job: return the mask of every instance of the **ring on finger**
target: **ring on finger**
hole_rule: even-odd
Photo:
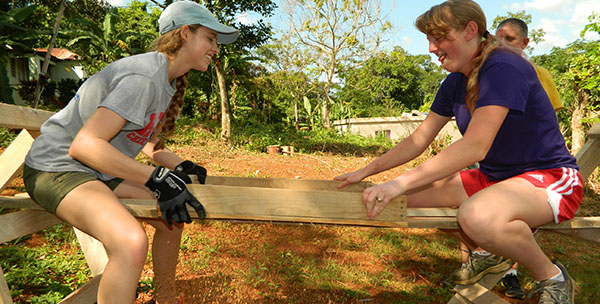
[[[378,203],[382,203],[383,201],[383,199],[378,197],[376,197],[377,204]]]

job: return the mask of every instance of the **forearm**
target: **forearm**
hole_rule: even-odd
[[[401,165],[415,158],[421,154],[429,144],[423,140],[418,140],[413,134],[402,141],[386,153],[369,164],[362,169],[363,173],[366,177],[391,169]]]
[[[394,179],[405,192],[407,192],[432,183],[436,181],[451,175],[483,159],[488,151],[484,148],[480,149],[473,143],[463,138],[457,141],[424,163],[410,170]]]
[[[149,157],[154,161],[160,165],[168,168],[173,169],[182,162],[185,160],[169,150],[167,148],[155,151],[154,150],[155,141],[149,141],[144,147],[142,151],[145,154]]]
[[[103,173],[137,183],[144,184],[150,177],[154,168],[150,166],[141,163],[127,156],[118,150],[105,140],[97,138],[81,138],[78,140],[74,141],[69,151],[70,156],[88,166]]]

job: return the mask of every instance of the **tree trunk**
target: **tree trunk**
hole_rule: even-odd
[[[42,91],[42,78],[49,78],[47,74],[49,64],[51,59],[51,55],[54,43],[56,39],[60,25],[60,21],[64,12],[66,4],[64,0],[62,0],[60,6],[54,26],[53,30],[53,34],[50,41],[45,58],[42,69],[38,77],[38,81],[36,83],[34,99],[34,108],[37,108],[39,103]]]
[[[582,122],[585,117],[586,109],[588,101],[588,97],[587,93],[582,90],[577,90],[577,99],[576,106],[573,112],[571,120],[571,130],[572,134],[571,143],[571,154],[574,155],[582,148],[585,141],[585,134]]]
[[[221,60],[218,58],[214,58],[213,61],[214,63],[218,81],[221,100],[221,138],[227,140],[225,141],[230,141],[231,133],[230,108],[223,68]]]
[[[324,94],[322,102],[322,114],[323,124],[325,128],[330,129],[331,127],[329,115],[330,110],[329,105],[329,83],[326,83],[325,86],[323,94]]]
[[[299,119],[298,106],[298,102],[297,98],[294,98],[294,112],[295,126],[296,130],[299,130]]]

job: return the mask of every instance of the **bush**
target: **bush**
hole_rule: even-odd
[[[0,127],[0,147],[5,148],[11,143],[14,138],[18,135],[15,130],[13,130],[6,128]]]

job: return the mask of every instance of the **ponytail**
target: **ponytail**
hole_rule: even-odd
[[[154,151],[166,148],[165,147],[165,143],[166,139],[173,135],[175,128],[175,122],[180,114],[183,107],[184,97],[185,92],[187,85],[187,78],[188,74],[186,73],[176,79],[176,91],[172,97],[170,103],[162,120],[157,129],[159,140],[154,147]]]
[[[494,36],[488,33],[486,34],[487,38],[480,43],[479,49],[476,55],[472,60],[471,72],[468,76],[466,91],[466,105],[471,115],[475,109],[476,104],[478,97],[478,88],[479,90],[478,81],[479,73],[482,65],[488,58],[491,53],[503,44]]]

